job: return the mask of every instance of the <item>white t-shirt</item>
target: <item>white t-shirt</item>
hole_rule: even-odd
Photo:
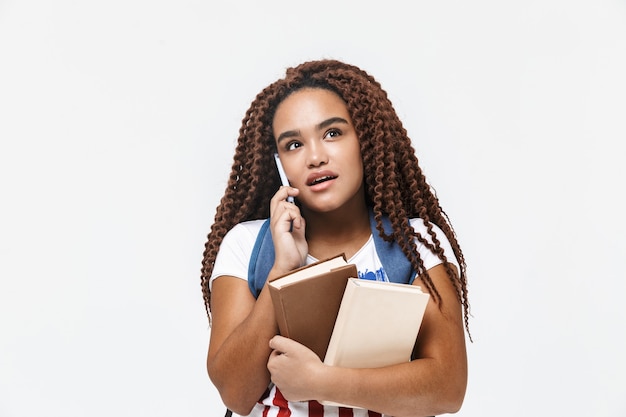
[[[226,275],[240,278],[247,281],[249,261],[258,234],[264,220],[254,220],[236,224],[225,236],[221,244],[214,266],[210,280],[210,289],[215,278]],[[378,280],[386,280],[381,262],[376,252],[373,238],[371,235],[366,243],[348,262],[356,265],[359,273],[359,278]],[[440,258],[419,242],[415,242],[426,270],[431,268],[441,263]],[[434,230],[449,262],[455,265],[459,271],[459,266],[449,242],[445,235],[437,226],[433,225]],[[412,227],[428,241],[433,243],[421,219],[411,219],[410,223]],[[308,254],[305,264],[310,264],[318,260]]]
[[[221,276],[233,276],[247,281],[249,261],[256,239],[264,220],[254,220],[238,224],[225,235],[216,258],[209,284],[211,289],[214,280]],[[260,417],[277,417],[281,407],[287,407],[291,412],[291,417],[336,417],[340,416],[338,407],[330,406],[323,406],[316,402],[289,402],[283,398],[280,392],[272,385],[268,395],[256,404],[249,416]],[[371,235],[366,244],[347,261],[357,266],[359,278],[386,281],[387,279],[381,262],[375,249],[375,243]],[[420,242],[416,242],[418,250],[426,270],[442,263],[438,256],[432,252]],[[459,270],[459,265],[449,242],[445,235],[437,226],[432,225],[446,257]],[[353,408],[352,413],[343,408],[341,416],[364,417],[377,417],[382,415],[366,410]],[[410,223],[412,227],[428,241],[432,241],[421,219],[411,219]],[[308,254],[306,261],[308,265],[318,260]]]

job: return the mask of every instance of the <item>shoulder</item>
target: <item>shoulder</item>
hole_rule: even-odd
[[[260,219],[258,220],[254,220],[243,222],[237,224],[229,231],[227,233],[224,238],[224,241],[229,240],[248,240],[250,239],[255,240],[262,226],[266,219]]]
[[[249,255],[261,228],[265,220],[261,219],[259,220],[253,220],[239,223],[227,232],[220,246],[220,250],[218,254],[230,250],[238,250],[248,254]]]
[[[215,262],[210,282],[220,276],[227,275],[247,279],[247,271],[250,258],[256,239],[265,220],[261,219],[243,222],[236,225],[225,235],[220,246]]]
[[[437,225],[430,223],[435,234],[436,238],[439,242],[441,247],[444,251],[447,260],[456,266],[458,271],[460,270],[458,260],[457,260],[451,245],[447,237],[441,229]],[[424,261],[426,269],[429,269],[442,262],[429,248],[417,241],[417,245],[420,255]],[[410,224],[416,233],[418,234],[428,242],[432,244],[433,242],[432,236],[428,232],[427,226],[422,218],[410,218]]]
[[[427,226],[422,218],[411,218],[409,221],[414,230],[425,238],[431,241],[430,236],[427,231]],[[429,223],[433,228],[438,239],[441,236],[447,240],[445,235],[441,229],[436,225],[432,223]]]

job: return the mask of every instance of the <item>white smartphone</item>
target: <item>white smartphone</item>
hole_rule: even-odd
[[[282,185],[286,186],[290,186],[290,185],[283,167],[281,161],[280,161],[278,153],[274,153],[274,157],[279,174],[281,181]],[[291,203],[294,203],[294,197],[292,196],[287,196],[287,201]]]

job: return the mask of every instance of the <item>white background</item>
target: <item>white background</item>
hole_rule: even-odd
[[[468,261],[472,308],[469,385],[461,416],[626,416],[626,318],[624,165],[626,128],[626,2],[602,0],[428,1],[253,1],[135,0],[83,1],[0,0],[0,417],[221,416],[224,409],[204,370],[209,330],[201,297],[199,273],[205,239],[227,180],[239,124],[253,97],[288,67],[309,59],[338,58],[365,68],[384,85],[412,138],[422,165],[454,225]]]

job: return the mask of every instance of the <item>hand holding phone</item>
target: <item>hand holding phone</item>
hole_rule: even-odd
[[[282,185],[286,186],[290,186],[290,185],[283,167],[278,155],[278,153],[274,153],[274,157],[279,174],[281,181]],[[287,201],[291,203],[294,203],[294,197],[292,196],[287,196]]]

